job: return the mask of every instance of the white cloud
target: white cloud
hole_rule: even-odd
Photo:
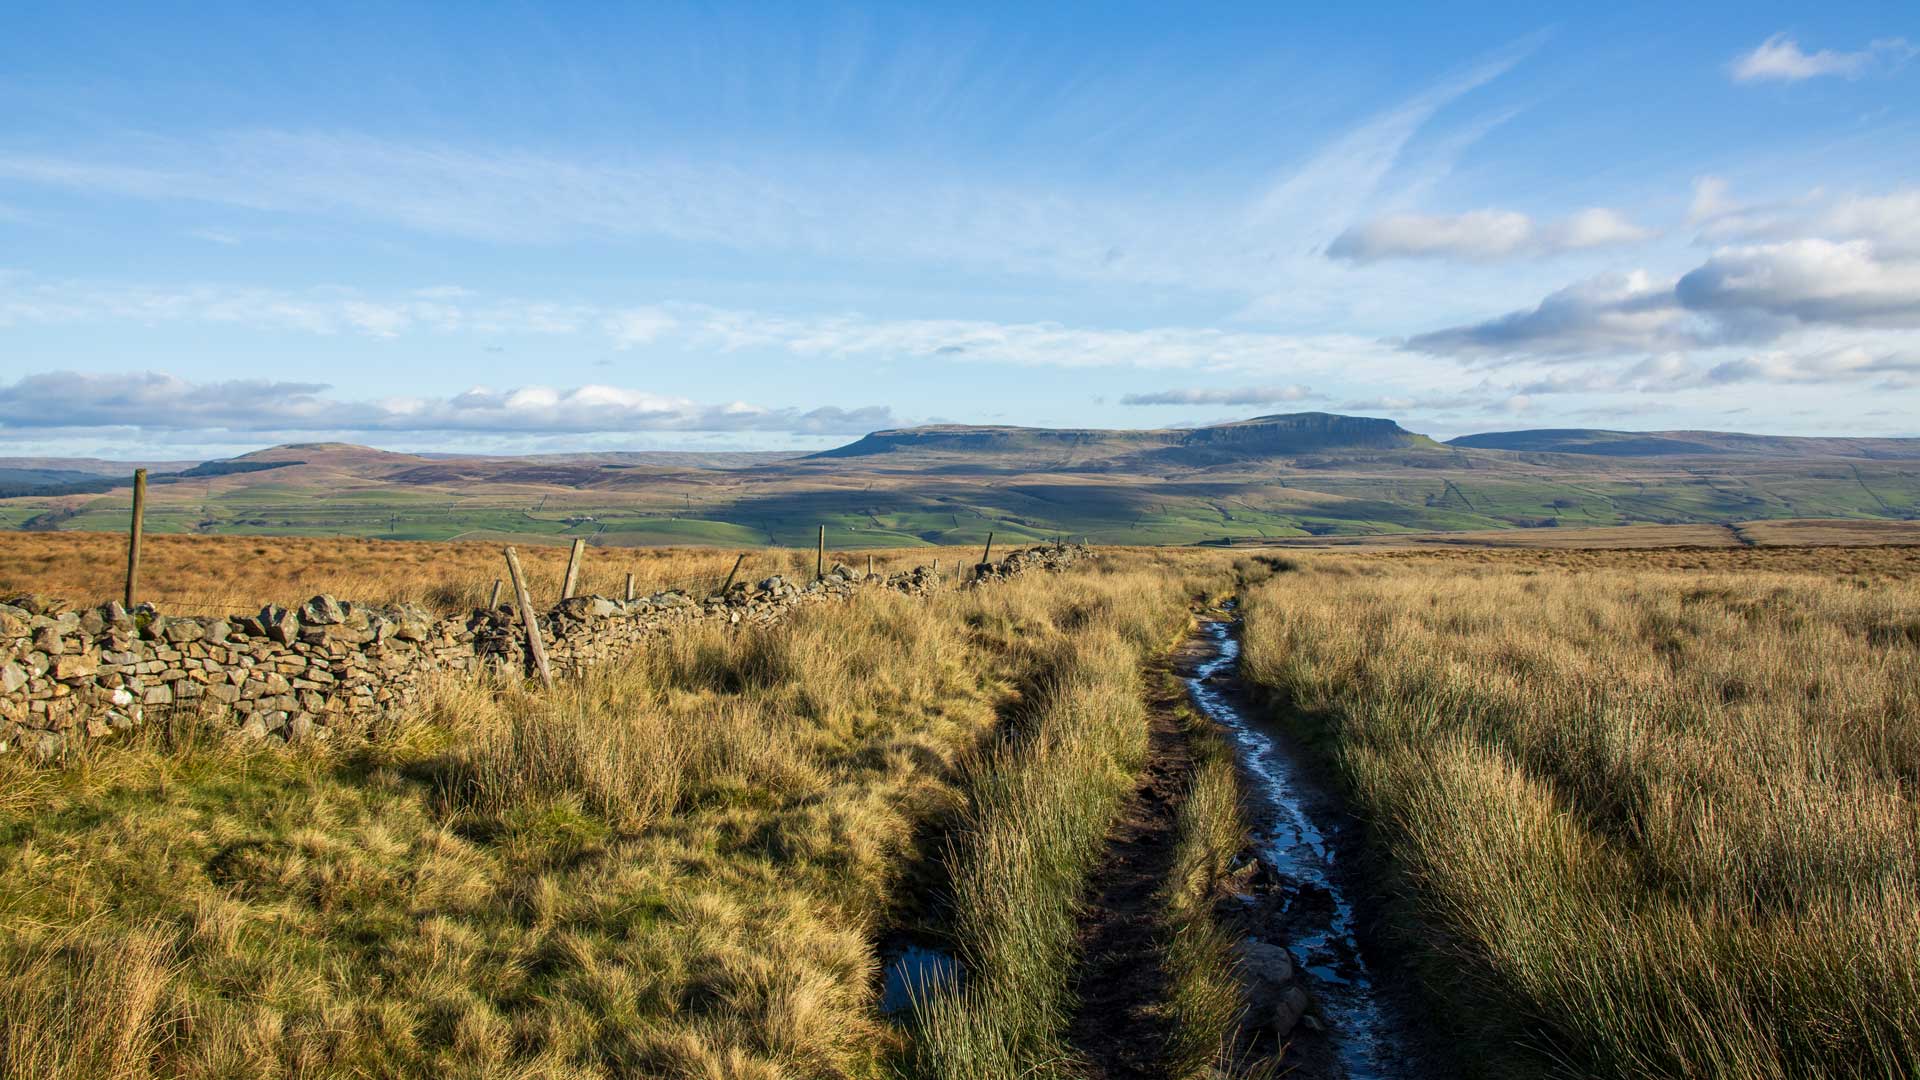
[[[677,320],[662,308],[656,306],[619,311],[609,315],[605,321],[605,328],[617,347],[628,348],[653,342],[677,325]]]
[[[1308,386],[1294,384],[1275,386],[1258,386],[1220,389],[1212,388],[1185,388],[1138,394],[1128,394],[1121,397],[1120,404],[1134,406],[1167,405],[1239,405],[1260,406],[1303,401],[1317,397]]]
[[[1774,342],[1813,327],[1858,334],[1880,328],[1920,327],[1920,189],[1836,196],[1816,191],[1803,198],[1768,205],[1736,203],[1722,180],[1705,176],[1696,182],[1689,216],[1707,238],[1740,240],[1716,247],[1700,265],[1670,281],[1641,271],[1592,277],[1552,293],[1535,306],[1478,322],[1413,336],[1405,345],[1418,351],[1497,362],[1674,353]],[[1726,370],[1783,370],[1758,363]],[[1815,364],[1799,370],[1839,372],[1842,368]]]
[[[1904,37],[1875,40],[1864,49],[1852,52],[1841,52],[1825,49],[1810,53],[1803,50],[1797,42],[1782,32],[1770,37],[1752,51],[1735,59],[1731,67],[1732,78],[1737,82],[1772,81],[1795,82],[1822,76],[1857,78],[1880,66],[1897,66],[1916,55],[1916,50]]]
[[[1672,281],[1655,278],[1643,271],[1600,275],[1565,287],[1547,296],[1537,306],[1481,322],[1415,335],[1405,345],[1415,351],[1489,359],[1512,359],[1591,356],[1598,354],[1694,348],[1714,343],[1717,331],[1710,325],[1682,308],[1675,298]]]
[[[1590,207],[1559,221],[1537,224],[1526,213],[1487,209],[1446,216],[1403,214],[1382,217],[1346,229],[1327,248],[1328,257],[1363,263],[1395,258],[1453,258],[1486,261],[1522,256],[1535,257],[1640,242],[1654,235],[1653,231],[1634,224],[1617,210]]]
[[[1911,188],[1874,196],[1849,196],[1834,200],[1824,211],[1814,226],[1817,231],[1836,238],[1871,241],[1878,255],[1889,257],[1920,258],[1920,188]]]
[[[1728,197],[1729,185],[1725,178],[1714,176],[1703,176],[1695,179],[1689,206],[1687,220],[1690,225],[1697,224],[1719,216],[1736,208]]]
[[[1542,232],[1548,250],[1562,251],[1581,250],[1641,242],[1655,235],[1654,231],[1635,224],[1617,211],[1605,208],[1590,208],[1576,212],[1560,222],[1547,226]]]
[[[1741,202],[1730,197],[1727,183],[1718,177],[1702,177],[1696,181],[1687,224],[1698,228],[1700,244],[1766,243],[1809,237],[1831,240],[1870,240],[1882,256],[1904,258],[1920,257],[1920,187],[1897,188],[1886,192],[1836,194],[1816,189],[1795,197],[1762,202]]]
[[[1797,384],[1826,384],[1883,376],[1892,388],[1911,385],[1920,372],[1920,342],[1909,342],[1905,346],[1879,347],[1855,343],[1799,351],[1775,349],[1716,364],[1704,374],[1706,381],[1718,384],[1753,382]]]
[[[1528,412],[1533,404],[1526,394],[1517,392],[1511,387],[1484,381],[1465,390],[1452,392],[1402,393],[1341,401],[1333,408],[1348,414],[1384,415],[1405,421],[1410,416],[1425,416],[1447,425],[1473,422],[1500,422],[1500,418]]]
[[[1860,240],[1840,242],[1810,238],[1774,244],[1727,248],[1717,252],[1703,265],[1678,279],[1674,295],[1688,309],[1723,316],[1756,315],[1853,326],[1920,326],[1920,262],[1883,260],[1871,242]]]
[[[1347,228],[1327,248],[1328,257],[1360,262],[1399,257],[1457,257],[1491,259],[1514,254],[1530,243],[1535,232],[1531,220],[1522,213],[1491,210],[1481,210],[1448,217],[1405,214],[1389,216]]]
[[[497,391],[480,386],[445,398],[393,398],[377,401],[344,400],[328,396],[326,384],[257,380],[194,382],[166,373],[94,374],[51,372],[26,376],[0,390],[0,434],[42,429],[134,428],[153,431],[216,430],[231,432],[466,432],[508,435],[619,432],[782,432],[816,434],[860,434],[896,422],[887,407],[775,409],[739,402],[704,405],[685,398],[611,386],[590,385],[567,389],[533,386]]]

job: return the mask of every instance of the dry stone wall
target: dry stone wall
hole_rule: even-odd
[[[190,708],[230,713],[241,733],[257,738],[327,738],[336,727],[410,704],[429,680],[442,674],[530,673],[523,624],[510,606],[439,620],[416,608],[366,606],[321,595],[292,610],[270,605],[256,614],[224,617],[171,617],[146,604],[129,611],[117,603],[82,611],[65,610],[31,595],[0,604],[0,751],[22,750],[49,757],[77,740],[111,736],[173,709]],[[570,675],[631,653],[649,637],[700,620],[749,625],[774,621],[801,605],[851,599],[864,589],[884,588],[922,595],[939,583],[929,568],[870,577],[838,564],[822,580],[800,583],[775,576],[702,599],[672,590],[629,602],[601,597],[574,597],[536,618],[554,675]],[[998,563],[980,564],[967,586],[983,585],[1031,570],[1063,568],[1091,554],[1078,545],[1050,545],[1013,552]]]

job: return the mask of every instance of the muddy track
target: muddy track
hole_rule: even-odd
[[[1150,756],[1109,837],[1104,862],[1092,879],[1078,937],[1082,959],[1076,987],[1081,1004],[1068,1037],[1088,1076],[1101,1080],[1165,1077],[1163,1058],[1171,1036],[1169,1016],[1163,1006],[1168,993],[1168,977],[1160,951],[1161,889],[1171,870],[1175,849],[1177,817],[1193,762],[1180,712],[1186,701],[1184,687],[1175,679],[1171,660],[1163,659],[1149,666],[1146,673]]]
[[[1299,1080],[1429,1080],[1473,1071],[1439,1064],[1450,1051],[1422,1014],[1435,1003],[1416,992],[1416,974],[1403,950],[1390,945],[1384,932],[1391,884],[1379,874],[1359,820],[1353,817],[1324,761],[1273,715],[1271,704],[1258,701],[1239,673],[1239,621],[1230,616],[1201,623],[1200,636],[1210,643],[1188,681],[1196,709],[1234,744],[1252,845],[1267,887],[1256,886],[1244,905],[1222,904],[1215,914],[1238,932],[1285,945],[1313,1002],[1313,1020],[1287,1037],[1281,1058],[1284,1075]]]

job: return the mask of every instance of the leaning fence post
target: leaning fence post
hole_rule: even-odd
[[[143,530],[143,514],[148,470],[141,468],[134,471],[127,569],[124,596],[124,607],[130,610],[135,604]]]
[[[560,599],[564,600],[572,597],[578,582],[578,575],[585,543],[584,538],[575,538],[572,543],[571,551],[563,580]]]
[[[528,647],[537,671],[545,685],[551,688],[552,678],[536,616],[516,552],[511,545],[505,548],[505,557],[527,638]]]
[[[823,580],[824,573],[825,527],[823,523],[819,526],[816,562],[816,580]]]
[[[487,605],[488,610],[498,609],[502,584],[502,580],[496,577],[493,581]]]
[[[743,563],[746,556],[746,552],[742,552],[737,555],[736,561],[729,572],[720,590],[720,594],[725,594],[730,588],[734,581],[738,571]]]

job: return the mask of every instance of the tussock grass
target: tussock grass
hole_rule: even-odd
[[[1233,940],[1214,917],[1212,907],[1217,884],[1248,840],[1240,809],[1240,793],[1233,749],[1199,718],[1189,716],[1188,739],[1195,760],[1186,795],[1178,813],[1174,862],[1162,895],[1164,927],[1161,946],[1169,977],[1169,1007],[1174,1015],[1174,1041],[1166,1056],[1170,1073],[1178,1078],[1203,1076],[1216,1067],[1233,1065],[1234,1042],[1244,1008],[1234,968]]]
[[[1491,990],[1517,1007],[1546,1057],[1568,1075],[1725,1077],[1906,1076],[1920,1071],[1920,635],[1912,635],[1920,593],[1912,577],[1606,570],[1436,569],[1436,563],[1301,559],[1303,571],[1279,575],[1250,594],[1245,661],[1250,678],[1274,690],[1336,753],[1362,810],[1380,827],[1429,919]]]
[[[1175,556],[1135,572],[1108,567],[914,599],[880,592],[850,604],[814,606],[771,628],[692,627],[618,665],[547,692],[447,681],[418,713],[324,743],[281,749],[235,742],[211,726],[152,729],[122,744],[90,746],[57,770],[0,762],[0,996],[7,1027],[0,1077],[177,1077],[390,1076],[723,1078],[879,1075],[905,1043],[876,1013],[873,937],[904,896],[917,828],[961,809],[985,770],[966,764],[998,726],[998,704],[1054,660],[1084,651],[1092,664],[1115,663],[1182,617],[1180,576],[1203,561]]]
[[[171,1028],[187,1020],[176,1011],[169,989],[170,936],[162,929],[146,928],[113,935],[73,926],[68,929],[27,934],[0,959],[0,1017],[4,1017],[4,1035],[0,1035],[0,1066],[11,1076],[82,1077],[115,1080],[144,1077],[154,1053]]]
[[[1040,676],[1006,740],[976,761],[966,775],[967,800],[947,856],[952,888],[952,932],[966,977],[959,986],[942,986],[917,1003],[914,1066],[921,1075],[945,1078],[1004,1078],[1075,1074],[1064,1036],[1076,1006],[1072,993],[1078,906],[1090,873],[1105,849],[1105,839],[1147,752],[1146,712],[1141,693],[1140,664],[1187,625],[1186,601],[1207,591],[1204,581],[1188,575],[1206,563],[1173,555],[1151,570],[1107,574],[1066,590],[1057,618],[1071,633],[1038,652]],[[1024,623],[1029,613],[1008,610],[999,614],[1008,624]]]

